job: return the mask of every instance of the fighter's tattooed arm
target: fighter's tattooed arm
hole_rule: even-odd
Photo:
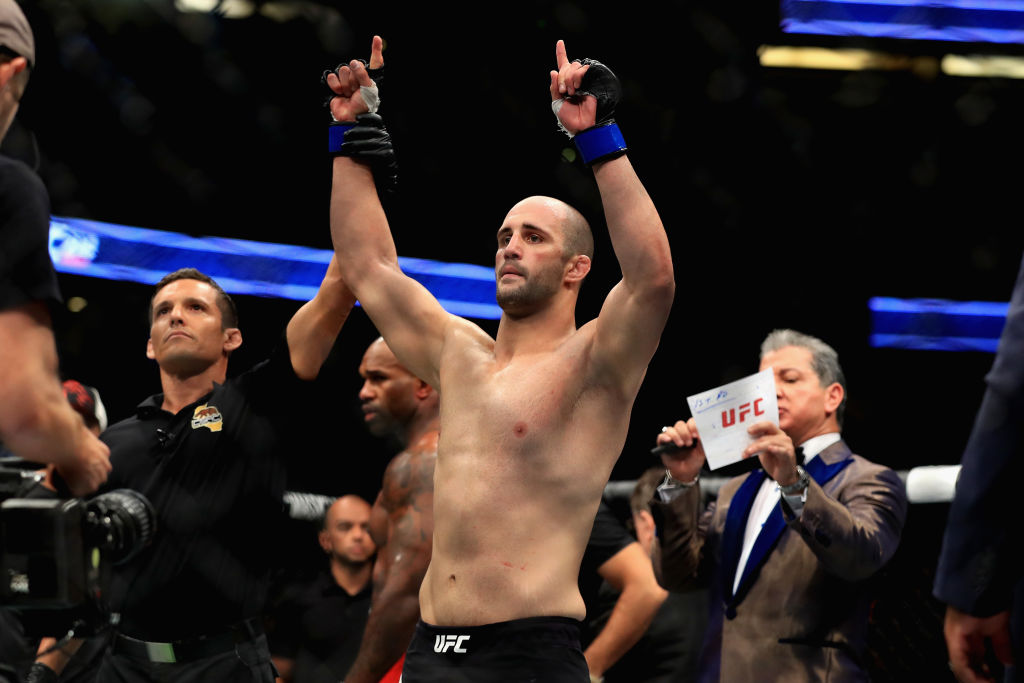
[[[419,617],[419,588],[431,557],[433,519],[432,514],[434,465],[437,454],[431,452],[403,452],[394,458],[385,472],[382,491],[376,505],[383,505],[388,518],[386,543],[379,549],[374,571],[374,582],[371,609],[359,652],[351,669],[345,679],[346,683],[377,683],[404,653],[410,641]]]

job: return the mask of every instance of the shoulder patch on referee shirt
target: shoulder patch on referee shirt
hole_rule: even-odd
[[[217,407],[211,405],[203,404],[196,407],[193,414],[191,422],[191,428],[196,429],[202,427],[206,427],[212,432],[217,432],[221,431],[223,419],[221,414]]]

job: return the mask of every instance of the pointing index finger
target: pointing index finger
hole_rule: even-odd
[[[564,41],[560,39],[556,44],[556,64],[559,70],[560,71],[568,62]]]
[[[369,63],[369,68],[374,69],[380,68],[383,64],[383,59],[382,55],[383,47],[383,41],[381,37],[377,35],[372,38],[371,57]]]

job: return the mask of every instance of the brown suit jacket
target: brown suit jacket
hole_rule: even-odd
[[[894,471],[853,454],[842,440],[826,448],[816,458],[823,483],[811,480],[802,514],[797,519],[782,501],[767,524],[758,543],[765,551],[758,562],[756,546],[748,563],[748,573],[735,597],[732,593],[732,576],[749,504],[742,510],[743,490],[756,490],[756,480],[741,488],[750,477],[764,478],[760,469],[728,481],[707,509],[702,511],[699,486],[686,490],[669,503],[653,501],[655,516],[661,521],[654,564],[661,584],[670,590],[680,590],[702,581],[711,585],[711,611],[702,660],[703,680],[740,681],[856,681],[868,679],[862,664],[870,600],[868,580],[891,558],[897,548],[907,511],[906,487]],[[731,531],[739,527],[739,536],[726,530],[732,503],[737,502]],[[732,557],[733,567],[723,566],[722,557]]]

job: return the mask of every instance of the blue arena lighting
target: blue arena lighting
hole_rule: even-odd
[[[307,301],[315,295],[332,255],[330,250],[280,244],[212,237],[192,237],[176,233],[74,218],[53,216],[51,220],[49,250],[58,272],[154,285],[164,274],[183,267],[194,267],[211,276],[229,293]],[[495,301],[494,270],[483,266],[399,257],[399,264],[405,273],[425,286],[451,314],[477,319],[499,319],[502,311]]]
[[[1010,304],[998,302],[962,302],[934,299],[902,299],[887,297],[876,297],[869,300],[872,333],[870,339],[871,346],[931,350],[996,352]]]
[[[781,30],[787,33],[935,41],[981,43],[1024,44],[1024,0],[931,0],[925,3],[918,0],[781,0]]]

